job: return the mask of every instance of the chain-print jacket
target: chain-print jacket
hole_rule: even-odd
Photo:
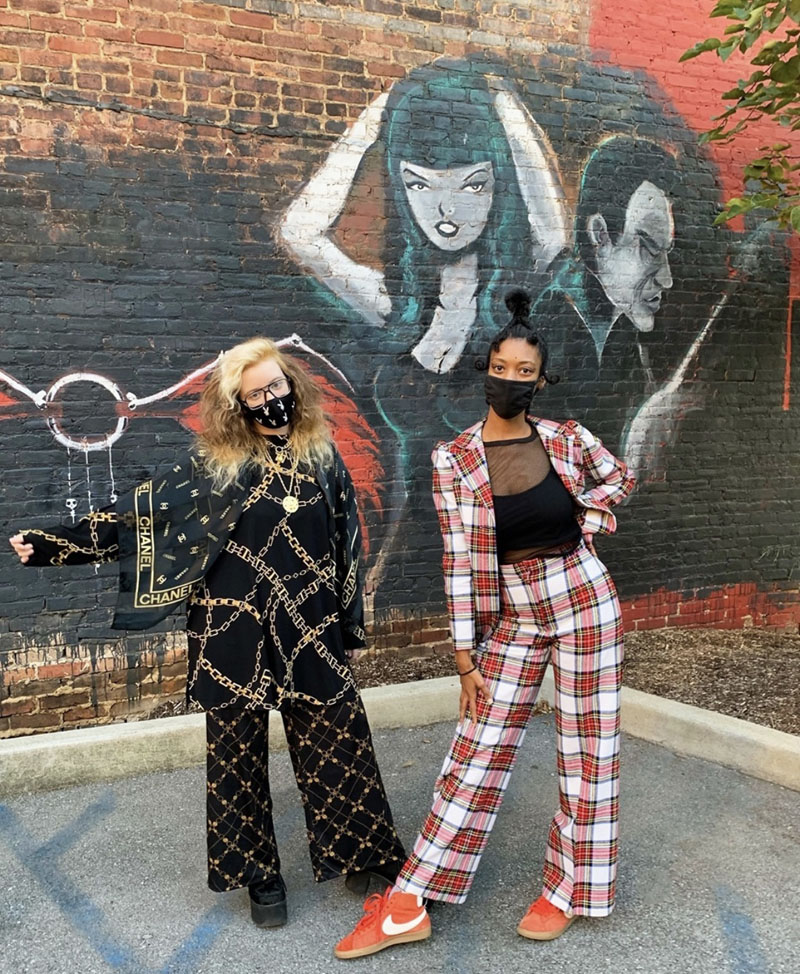
[[[118,600],[112,627],[118,629],[148,629],[178,608],[184,609],[193,590],[222,551],[247,504],[250,494],[260,483],[261,473],[255,469],[242,475],[237,484],[217,490],[198,458],[187,452],[172,465],[118,499],[115,507],[89,513],[74,525],[23,530],[24,540],[35,547],[28,566],[83,564],[119,560],[120,568]],[[336,559],[336,591],[345,650],[353,650],[365,647],[361,569],[361,536],[354,485],[337,450],[331,466],[316,465],[314,473],[326,501],[330,544]]]
[[[500,613],[500,586],[493,497],[481,432],[482,421],[463,432],[452,441],[439,443],[433,452],[433,494],[444,542],[443,566],[445,590],[455,650],[473,651],[490,630]],[[616,519],[609,509],[629,495],[636,482],[623,462],[614,457],[586,428],[571,420],[561,424],[528,416],[536,429],[553,468],[572,496],[578,510],[577,519],[588,541],[596,533],[612,534],[616,528]]]

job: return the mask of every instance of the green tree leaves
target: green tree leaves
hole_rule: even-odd
[[[729,20],[722,37],[711,37],[699,42],[682,54],[681,63],[712,51],[724,62],[736,51],[745,54],[755,49],[749,61],[756,70],[722,95],[722,100],[730,105],[712,120],[719,123],[700,136],[700,143],[729,142],[753,122],[765,117],[771,118],[792,132],[800,129],[800,26],[800,0],[718,0],[710,16]],[[800,163],[797,143],[784,142],[758,148],[765,154],[745,166],[744,177],[754,189],[729,201],[715,222],[721,223],[753,210],[764,210],[766,217],[776,219],[780,226],[800,233]]]

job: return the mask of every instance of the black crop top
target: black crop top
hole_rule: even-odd
[[[575,504],[572,497],[552,467],[536,431],[532,428],[530,436],[520,439],[484,443],[494,500],[498,553],[501,561],[517,561],[529,555],[570,547],[580,541],[581,529],[575,517]]]

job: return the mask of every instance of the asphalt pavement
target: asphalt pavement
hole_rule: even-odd
[[[361,916],[361,903],[337,880],[316,886],[309,866],[302,811],[286,751],[270,757],[278,841],[289,894],[289,923],[279,930],[260,930],[251,925],[246,891],[213,895],[205,885],[204,768],[198,767],[18,797],[0,804],[0,971],[4,974],[264,974],[332,972],[426,974],[523,974],[554,972],[577,974],[796,974],[800,969],[800,794],[702,760],[680,757],[663,748],[627,736],[623,743],[621,850],[617,907],[610,918],[577,921],[560,940],[545,944],[524,940],[514,933],[517,922],[538,892],[547,829],[557,798],[552,716],[533,720],[471,896],[463,906],[438,906],[432,914],[433,938],[356,961],[336,961],[331,947]],[[376,732],[375,743],[400,834],[409,845],[429,806],[433,782],[450,739],[452,723]]]

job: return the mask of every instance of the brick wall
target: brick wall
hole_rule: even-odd
[[[742,157],[768,130],[714,156],[698,149],[695,135],[742,67],[698,60],[678,67],[675,56],[710,29],[694,0],[680,0],[668,16],[637,0],[528,3],[233,0],[227,2],[0,0],[0,433],[5,460],[0,515],[7,531],[66,520],[107,503],[190,442],[203,377],[219,351],[260,332],[289,343],[326,388],[338,441],[358,484],[367,529],[370,624],[375,648],[414,653],[446,651],[438,538],[428,490],[430,445],[480,417],[483,397],[472,363],[502,316],[502,291],[513,282],[530,287],[562,381],[536,401],[543,416],[577,415],[640,467],[642,487],[620,515],[620,532],[600,546],[618,581],[628,625],[797,625],[800,542],[796,518],[798,441],[796,374],[790,348],[797,277],[784,238],[747,226],[710,230],[723,193],[735,191]],[[65,571],[23,570],[6,554],[0,562],[0,736],[125,718],[183,690],[185,649],[178,618],[151,633],[123,636],[108,629],[114,598],[114,565]],[[669,275],[649,331],[622,322],[611,330],[598,370],[592,336],[582,331],[577,354],[569,309],[589,300],[591,289],[573,238],[587,166],[609,143],[619,154],[609,186],[631,165],[633,144],[659,146],[673,162],[639,174],[667,187],[675,228]],[[414,228],[397,175],[398,159],[438,168],[491,157],[497,178],[491,210],[474,246],[477,313],[467,312],[442,333],[452,359],[438,372],[425,351],[453,261]],[[382,93],[389,100],[368,138],[352,135]],[[424,102],[433,89],[450,99]]]

